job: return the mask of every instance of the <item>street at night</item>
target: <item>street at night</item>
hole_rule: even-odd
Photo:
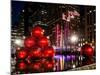
[[[67,71],[86,70],[96,69],[96,20],[95,22],[96,14],[96,6],[78,5],[62,4],[46,3],[32,2],[16,1],[12,1],[12,9],[11,13],[12,17],[11,34],[11,69],[12,75],[21,74],[35,73],[52,72]]]

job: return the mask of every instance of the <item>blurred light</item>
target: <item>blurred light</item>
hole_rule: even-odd
[[[94,43],[94,40],[92,40],[92,43]]]
[[[81,60],[81,56],[79,56],[79,60]]]
[[[96,47],[92,46],[93,49]]]
[[[54,46],[52,46],[54,50],[56,50],[56,46],[52,45]]]
[[[27,37],[23,36],[23,40],[24,39]]]
[[[84,46],[82,44],[81,42],[81,46]]]
[[[15,44],[19,46],[23,46],[23,40],[21,39],[16,39],[14,42]]]
[[[81,51],[81,50],[80,46],[77,50],[77,51]]]
[[[43,34],[45,32],[44,28],[43,30]]]
[[[83,42],[85,40],[83,37]]]
[[[54,56],[55,59],[59,59],[62,58],[63,55],[58,55]]]
[[[88,11],[91,13],[93,11]]]
[[[82,44],[85,45],[85,43]]]
[[[78,41],[78,36],[76,35],[72,35],[70,39],[72,43],[74,43]]]
[[[89,44],[92,46],[92,43]]]
[[[24,10],[21,11],[24,12]]]
[[[46,10],[42,10],[41,13],[42,15],[47,14],[47,11]]]
[[[85,44],[89,43],[87,42],[86,40]]]
[[[67,19],[68,22],[70,22],[70,19]]]
[[[74,19],[74,16],[72,14],[71,18]]]
[[[81,56],[79,56],[79,60],[83,60],[83,57]]]
[[[77,66],[75,64],[71,67],[75,68]]]
[[[22,48],[18,47],[17,46],[17,50],[20,50]]]
[[[51,37],[47,36],[47,40],[48,39]]]
[[[80,43],[77,45],[80,46]]]

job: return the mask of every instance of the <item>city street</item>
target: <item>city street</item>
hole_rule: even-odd
[[[96,23],[95,18],[96,14],[96,10],[95,6],[72,5],[66,4],[61,4],[43,3],[31,2],[27,2],[19,1],[21,2],[16,1],[12,1],[12,19],[11,38],[11,53],[12,61],[11,59],[12,74],[19,74],[32,73],[51,72],[67,71],[80,70],[87,70],[96,69],[96,43]],[[18,8],[20,9],[15,9]]]

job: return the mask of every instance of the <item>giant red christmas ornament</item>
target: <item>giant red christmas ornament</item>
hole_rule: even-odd
[[[87,45],[83,45],[81,49],[82,50],[82,54],[83,56],[92,57],[94,53],[94,50],[93,49],[90,45],[86,44]]]
[[[47,38],[46,37],[42,37],[42,39],[41,37],[38,43],[40,47],[44,47],[48,46],[49,42]]]
[[[29,55],[32,57],[36,58],[37,56],[38,58],[41,57],[41,50],[38,48],[33,49],[31,50]]]
[[[24,42],[25,47],[31,48],[32,47],[35,45],[35,39],[33,37],[29,37],[25,39]]]
[[[41,63],[40,62],[36,62],[36,63],[31,64],[30,68],[31,66],[31,69],[36,70],[40,70],[41,66]]]
[[[53,48],[52,47],[48,47],[46,48],[45,48],[43,52],[45,58],[46,57],[53,57],[55,53]]]
[[[43,36],[43,29],[41,27],[37,26],[33,28],[32,31],[32,36],[38,37],[38,38]]]
[[[46,61],[44,64],[46,65],[44,66],[48,71],[48,69],[52,69],[53,71],[54,63],[53,61]]]
[[[19,62],[21,63],[18,63],[18,67],[21,71],[22,70],[26,69],[27,65],[23,62]]]
[[[24,49],[19,50],[21,49],[19,48],[18,47],[17,56],[18,59],[16,65],[18,69],[18,70],[25,71],[23,70],[27,71],[26,70],[33,72],[38,72],[49,71],[53,70],[54,64],[53,60],[53,56],[55,55],[54,49],[51,47],[49,47],[49,41],[46,36],[43,36],[43,29],[41,27],[37,26],[33,28],[31,34],[31,36],[26,38],[24,41]],[[24,50],[27,49],[29,50]],[[20,57],[20,62],[19,60]]]
[[[27,52],[24,50],[19,50],[17,53],[17,57],[21,59],[23,59],[27,56]]]

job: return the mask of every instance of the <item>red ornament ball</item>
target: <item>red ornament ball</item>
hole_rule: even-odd
[[[34,57],[40,58],[42,53],[41,54],[41,50],[37,48],[35,49],[33,49],[31,50],[29,55],[31,55],[29,56],[36,58]]]
[[[40,70],[41,66],[41,63],[37,62],[33,64],[31,64],[31,69],[36,70]]]
[[[54,66],[54,62],[52,61],[47,61],[43,64],[45,64],[45,67],[48,71],[48,69],[52,69],[53,71]]]
[[[22,59],[26,58],[27,54],[28,53],[24,50],[19,50],[17,53],[17,57],[21,59]]]
[[[22,70],[26,69],[27,65],[23,62],[21,62],[18,64],[18,68],[21,70]]]
[[[43,36],[43,29],[39,26],[37,26],[33,28],[32,31],[32,36],[38,37],[38,38]]]
[[[49,42],[47,38],[46,37],[42,37],[41,39],[40,37],[39,43],[38,43],[40,47],[44,47],[48,46]]]
[[[31,48],[32,47],[35,45],[35,39],[33,37],[29,37],[25,39],[24,42],[25,47]]]
[[[52,47],[49,47],[45,48],[43,52],[45,58],[46,56],[48,58],[49,57],[53,57],[55,54],[55,52],[53,48]]]
[[[87,45],[83,45],[81,49],[82,50],[82,54],[83,56],[92,57],[94,53],[94,50],[93,49],[90,45],[86,44]]]

